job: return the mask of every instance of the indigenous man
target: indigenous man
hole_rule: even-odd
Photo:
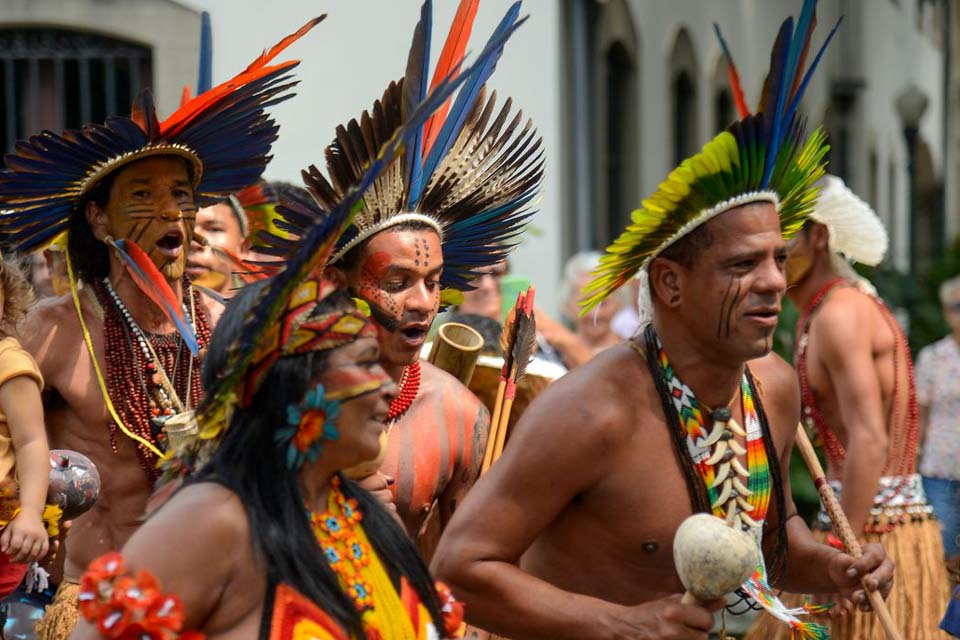
[[[795,353],[805,424],[816,432],[823,444],[830,476],[852,527],[864,541],[883,543],[899,571],[889,602],[891,615],[906,638],[917,640],[947,637],[936,628],[950,597],[938,524],[932,520],[916,465],[918,433],[918,413],[908,342],[892,313],[877,296],[873,288],[853,271],[847,259],[872,266],[880,263],[888,245],[886,232],[871,208],[848,189],[839,178],[827,176],[820,199],[802,231],[791,241],[787,266],[788,296],[801,311]],[[832,639],[885,639],[886,635],[875,617],[858,613],[833,622]],[[839,541],[830,532],[830,520],[821,515],[822,538],[839,547]],[[761,623],[752,638],[778,637]]]
[[[420,140],[365,194],[364,205],[340,241],[329,266],[331,276],[368,304],[379,333],[381,363],[401,388],[390,409],[387,452],[379,473],[367,479],[363,486],[393,500],[410,535],[418,536],[435,504],[441,528],[478,476],[490,418],[480,401],[452,376],[418,358],[440,304],[454,303],[480,272],[502,261],[531,211],[527,207],[542,179],[540,141],[530,123],[519,129],[522,113],[510,114],[510,100],[495,114],[496,93],[486,97],[482,88],[493,69],[493,65],[462,88],[444,121],[443,109],[426,122]],[[322,207],[329,210],[358,179],[378,145],[404,121],[409,107],[426,95],[429,57],[425,34],[430,34],[430,11],[426,2],[415,33],[404,81],[391,84],[371,111],[337,130],[337,140],[326,150],[329,183],[314,166],[304,174],[306,184]],[[432,81],[434,87],[462,58],[476,6],[472,0],[462,0]],[[490,43],[516,26],[519,2],[503,18]],[[435,530],[420,545],[429,556]]]
[[[797,104],[802,66],[772,68],[768,92],[784,87],[784,100],[764,96],[770,112],[746,115],[677,168],[633,217],[633,223],[608,251],[591,286],[587,306],[594,306],[640,271],[647,317],[644,332],[625,344],[607,350],[549,387],[524,413],[502,458],[468,497],[449,526],[433,560],[436,573],[465,603],[469,623],[515,638],[585,639],[604,638],[706,639],[714,618],[704,606],[682,604],[672,553],[674,531],[692,511],[711,512],[749,533],[764,552],[765,563],[741,588],[741,594],[763,604],[797,632],[822,634],[822,627],[797,619],[804,609],[790,611],[774,596],[773,587],[819,592],[841,592],[863,607],[867,601],[858,581],[864,577],[868,588],[889,592],[893,568],[878,545],[869,546],[860,561],[814,541],[792,504],[787,471],[800,409],[796,381],[789,366],[770,352],[784,289],[785,236],[798,231],[814,198],[825,146],[819,131],[804,142],[796,111],[775,106]],[[813,3],[808,2],[794,32],[786,22],[779,35],[799,48],[808,40]],[[788,48],[782,40],[774,47],[782,54]]]
[[[76,622],[76,581],[89,562],[105,551],[121,547],[136,528],[157,475],[156,464],[165,447],[165,432],[174,422],[189,425],[190,409],[200,401],[200,359],[220,310],[191,289],[184,273],[198,203],[213,202],[259,179],[278,129],[263,108],[289,96],[288,72],[297,61],[267,65],[292,39],[264,55],[231,81],[188,102],[163,123],[158,121],[150,91],[140,95],[129,118],[118,117],[58,136],[48,131],[19,144],[0,177],[0,200],[6,208],[0,226],[18,252],[30,252],[66,231],[72,294],[39,306],[28,323],[23,345],[35,356],[45,380],[47,424],[52,448],[74,449],[93,459],[103,483],[97,506],[74,523],[67,549],[63,580],[57,598],[39,629],[40,637],[66,637]],[[297,38],[318,22],[319,18],[307,24]],[[224,146],[223,139],[239,142]]]

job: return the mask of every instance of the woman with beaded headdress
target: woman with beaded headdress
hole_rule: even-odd
[[[754,603],[771,612],[800,639],[823,639],[825,628],[807,617],[807,607],[789,609],[775,594],[781,589],[843,594],[858,604],[867,603],[858,579],[888,594],[894,569],[879,545],[868,546],[859,561],[813,539],[792,503],[787,469],[799,414],[796,380],[789,365],[770,352],[784,291],[785,240],[798,231],[814,203],[827,145],[820,130],[808,136],[797,106],[821,54],[807,58],[814,22],[815,0],[806,0],[798,20],[786,19],[774,44],[764,98],[758,113],[747,113],[676,168],[631,217],[632,222],[607,251],[585,291],[585,312],[638,275],[646,297],[644,330],[634,338],[605,351],[550,386],[522,416],[501,459],[462,504],[440,544],[432,566],[466,605],[468,622],[510,637],[705,639],[714,622],[709,610],[725,603],[684,604],[672,549],[676,529],[693,512],[709,512],[749,535],[763,558],[730,604],[738,609]],[[473,521],[486,524],[482,533],[472,529]]]
[[[852,527],[861,539],[882,544],[897,565],[897,579],[888,601],[891,616],[906,638],[921,640],[947,637],[937,627],[950,595],[938,523],[933,518],[916,465],[919,433],[918,410],[909,345],[902,328],[868,281],[853,270],[851,261],[873,267],[881,262],[888,247],[888,235],[873,209],[835,176],[826,176],[817,202],[802,230],[790,241],[786,275],[789,299],[800,309],[793,359],[799,376],[804,425],[817,434],[826,456],[828,474]],[[832,621],[832,637],[838,640],[883,640],[886,636],[876,617],[860,612]],[[825,512],[816,520],[818,538],[842,549]],[[788,637],[762,618],[747,637],[758,639]]]
[[[543,157],[539,137],[531,122],[513,108],[510,98],[498,105],[496,92],[487,92],[485,86],[495,67],[492,63],[462,88],[456,98],[422,126],[416,144],[405,150],[403,158],[375,182],[360,211],[339,242],[328,266],[330,276],[370,306],[380,341],[382,365],[401,388],[389,414],[388,443],[381,468],[362,483],[394,505],[412,537],[421,534],[423,553],[430,554],[437,535],[479,475],[490,415],[477,398],[454,377],[418,358],[440,305],[455,304],[481,272],[504,260],[532,212],[530,206],[542,178]],[[479,0],[462,0],[430,82],[430,35],[432,31],[432,3],[427,0],[422,7],[402,82],[392,82],[370,111],[336,130],[336,139],[326,150],[327,178],[314,166],[304,172],[305,183],[322,209],[329,209],[360,177],[360,169],[383,138],[407,121],[410,108],[463,57]],[[298,211],[287,208],[285,230],[300,228],[318,214],[315,206]],[[519,24],[520,2],[514,3],[499,23],[490,40],[496,40]],[[290,241],[278,238],[273,251],[283,255]],[[492,62],[499,59],[502,47],[497,47]]]
[[[74,525],[67,543],[63,583],[41,626],[41,637],[66,637],[76,620],[76,581],[89,562],[108,549],[120,547],[137,527],[157,474],[156,463],[164,455],[167,428],[176,422],[189,424],[190,411],[201,399],[200,361],[222,306],[192,289],[184,273],[197,207],[220,199],[258,180],[266,165],[278,128],[265,109],[292,96],[290,71],[298,61],[272,62],[280,53],[319,22],[319,17],[257,58],[236,77],[185,102],[167,120],[159,120],[150,90],[145,90],[134,103],[131,115],[57,134],[46,131],[16,145],[0,175],[0,228],[8,248],[23,254],[65,239],[71,293],[36,306],[24,326],[23,345],[35,358],[45,381],[46,420],[51,446],[79,451],[94,461],[104,481],[100,503]]]
[[[164,480],[177,491],[160,505],[119,554],[113,551],[93,562],[82,580],[80,607],[90,624],[82,626],[77,637],[121,638],[146,635],[161,638],[191,635],[258,637],[273,640],[308,637],[323,640],[433,640],[459,632],[459,607],[446,595],[441,597],[406,533],[377,499],[350,480],[344,471],[379,455],[390,404],[399,391],[380,363],[376,330],[368,314],[323,272],[341,234],[377,177],[390,169],[399,150],[417,142],[413,133],[462,80],[468,81],[490,56],[486,50],[475,66],[454,80],[443,80],[372,155],[357,183],[307,229],[277,276],[244,287],[231,302],[212,339],[203,375],[208,394],[198,413],[199,434],[179,441],[174,455],[165,464]]]

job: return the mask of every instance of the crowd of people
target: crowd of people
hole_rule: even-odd
[[[438,59],[430,56],[434,17],[424,2],[402,81],[391,83],[368,111],[343,126],[299,185],[262,180],[279,128],[270,108],[293,95],[295,61],[277,58],[324,19],[320,16],[267,50],[230,81],[198,93],[162,122],[146,90],[126,116],[60,134],[46,131],[18,144],[0,172],[0,240],[3,249],[0,366],[0,596],[31,587],[47,569],[57,589],[36,628],[37,638],[135,638],[498,639],[726,639],[726,613],[761,612],[746,638],[860,639],[960,637],[960,593],[951,601],[947,567],[960,561],[960,433],[955,418],[960,400],[960,278],[944,282],[939,295],[952,334],[921,352],[915,371],[906,337],[892,312],[850,264],[877,265],[885,256],[888,235],[873,210],[827,172],[827,139],[797,111],[808,81],[835,30],[811,52],[817,1],[809,0],[778,32],[761,103],[751,112],[724,41],[739,118],[669,174],[607,251],[576,254],[564,266],[560,317],[537,307],[530,283],[512,271],[509,255],[532,217],[545,166],[539,134],[510,101],[487,87],[509,39],[524,36],[517,2],[475,56],[464,59],[478,0],[461,0]],[[693,513],[711,514],[742,535],[758,558],[748,579],[726,597],[697,600],[678,573],[673,542],[678,527]],[[477,329],[498,374],[488,395],[425,359],[439,324],[453,320]],[[68,523],[47,495],[51,448],[80,452],[96,464],[101,484],[96,506]],[[821,443],[828,467],[817,487],[832,487],[842,506],[806,524],[793,503],[789,465],[795,441],[808,431]],[[801,310],[791,364],[771,351],[784,297]],[[538,385],[517,393],[525,369]]]

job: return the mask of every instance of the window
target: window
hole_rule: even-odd
[[[4,150],[11,150],[15,141],[44,129],[57,131],[67,128],[78,128],[89,122],[101,122],[108,116],[128,113],[136,94],[152,80],[150,49],[115,39],[87,33],[45,28],[20,28],[16,29],[0,29],[0,91],[3,95],[0,105],[0,133]]]
[[[692,42],[686,30],[681,30],[676,37],[670,62],[670,94],[671,98],[670,111],[672,118],[672,147],[674,164],[678,164],[697,150],[699,139],[697,124],[697,64]]]

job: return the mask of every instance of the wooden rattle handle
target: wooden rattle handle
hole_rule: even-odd
[[[863,555],[862,549],[854,533],[830,484],[826,479],[825,474],[813,447],[802,425],[798,425],[796,436],[796,445],[813,478],[825,510],[828,514],[835,530],[848,553],[856,559]],[[903,640],[879,591],[870,591],[863,585],[866,594],[874,611],[878,617],[885,632],[888,640]]]

